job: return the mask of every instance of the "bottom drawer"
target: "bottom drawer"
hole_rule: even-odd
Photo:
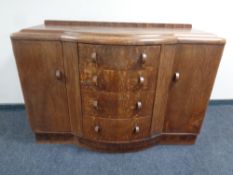
[[[117,141],[127,141],[140,139],[146,137],[150,136],[151,117],[136,118],[126,119],[108,119],[104,118],[88,117],[84,117],[83,120],[83,131],[84,137],[91,140],[110,141],[112,142]]]

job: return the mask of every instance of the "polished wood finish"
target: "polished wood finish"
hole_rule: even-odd
[[[161,133],[163,129],[164,121],[166,112],[167,102],[169,91],[169,87],[172,82],[173,74],[174,74],[173,70],[173,66],[174,58],[176,51],[176,45],[172,44],[174,45],[165,45],[161,48],[160,63],[159,65],[160,69],[159,69],[157,82],[156,93],[154,101],[153,115],[152,120],[151,132],[152,136],[154,134]]]
[[[51,40],[66,41],[83,43],[98,44],[125,45],[140,45],[171,44],[178,43],[221,44],[225,43],[224,39],[212,34],[204,32],[200,32],[199,30],[194,30],[190,24],[156,24],[134,23],[119,23],[111,22],[113,23],[84,22],[62,21],[50,21],[46,20],[44,24],[24,29],[19,32],[13,34],[14,39],[42,40]]]
[[[21,40],[19,41],[14,41],[13,44],[15,56],[20,78],[24,96],[27,109],[29,115],[30,123],[34,132],[70,132],[70,120],[68,116],[68,107],[66,89],[66,81],[64,67],[64,63],[62,55],[62,46],[60,42],[52,41],[54,42],[46,41],[31,41]]]
[[[175,83],[171,83],[169,89],[169,94],[167,108],[164,125],[164,132],[177,132],[194,133],[198,133],[200,129],[202,121],[204,117],[208,103],[211,91],[218,67],[223,49],[223,47],[218,45],[185,45],[181,44],[177,46],[177,50],[173,67],[173,72],[179,72],[180,76],[179,81],[175,81]]]
[[[94,22],[76,21],[56,21],[46,20],[43,25],[28,28],[15,33],[11,37],[20,79],[31,126],[39,143],[70,143],[100,151],[119,152],[134,151],[142,149],[158,144],[194,144],[199,133],[204,117],[224,46],[225,40],[215,35],[194,30],[190,24],[125,23]]]
[[[69,109],[70,123],[71,129],[73,134],[80,136],[82,136],[82,117],[81,100],[80,87],[80,83],[79,76],[75,76],[79,74],[79,70],[77,65],[79,64],[78,56],[77,43],[63,42],[63,50],[64,64],[66,75],[66,82],[67,94]]]
[[[129,94],[128,92],[124,93],[113,93],[90,91],[82,91],[82,95],[83,117],[91,115],[110,118],[125,118],[137,116],[151,116],[153,111],[153,98],[155,94],[153,91],[140,92],[136,93],[130,92]],[[138,106],[141,105],[140,107]]]
[[[81,69],[80,67],[80,80],[81,86],[83,89],[87,89],[95,91],[99,90],[100,91],[116,92],[127,91],[137,91],[154,90],[157,82],[158,64],[155,64],[155,68],[154,69],[150,69],[134,71],[120,71],[96,69],[89,68]],[[140,78],[142,78],[143,76],[143,82],[140,82]]]
[[[107,119],[99,117],[84,117],[83,120],[84,120],[83,125],[83,137],[87,139],[98,141],[105,141],[115,143],[122,141],[127,141],[136,140],[144,138],[149,137],[150,133],[150,129],[151,119],[150,117],[127,119]],[[99,132],[96,132],[95,129],[96,126],[99,126]],[[139,131],[135,131],[135,130],[138,126],[139,127]]]
[[[158,64],[158,59],[160,52],[160,46],[122,46],[102,45],[79,44],[79,48],[80,67],[81,69],[85,68],[89,68],[89,69],[98,67],[109,70],[109,69],[114,70],[133,70],[150,68],[154,68],[154,66]],[[96,56],[96,62],[93,62],[92,57],[93,52]],[[145,62],[144,64],[142,60],[144,54],[148,55],[145,57],[147,57]]]

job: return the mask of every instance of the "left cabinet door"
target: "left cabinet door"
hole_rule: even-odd
[[[12,42],[17,65],[18,71],[27,111],[29,116],[31,126],[33,131],[37,133],[44,132],[49,132],[53,133],[60,132],[70,132],[70,120],[68,110],[67,94],[66,89],[64,69],[64,63],[62,53],[62,44],[58,41],[40,41],[14,40],[13,38]]]

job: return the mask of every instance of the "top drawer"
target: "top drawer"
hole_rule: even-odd
[[[131,69],[140,69],[148,67],[155,67],[153,66],[159,63],[160,46],[120,46],[114,45],[116,46],[108,45],[99,45],[83,44],[79,44],[78,46],[79,50],[79,54],[80,66],[81,69],[87,67],[100,67],[106,69],[128,70]]]

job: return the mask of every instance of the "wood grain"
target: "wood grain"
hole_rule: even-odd
[[[77,43],[75,43],[63,42],[63,54],[65,66],[66,78],[66,84],[68,100],[69,110],[69,114],[71,121],[70,125],[73,133],[79,136],[82,136],[82,118],[81,99],[80,88],[79,71],[78,67],[79,63],[78,56]]]
[[[82,91],[82,101],[83,117],[92,115],[101,117],[112,118],[129,118],[143,116],[150,116],[152,115],[153,105],[153,99],[154,95],[154,91],[150,91],[133,93],[128,92],[122,93],[116,93],[88,91]],[[136,103],[141,101],[142,105],[142,109],[138,109]],[[94,100],[98,102],[98,109],[96,109],[93,105]]]
[[[165,115],[166,111],[168,94],[169,94],[169,85],[171,84],[173,76],[173,63],[176,50],[176,45],[164,45],[161,49],[160,61],[159,68],[157,84],[156,89],[156,94],[154,100],[154,104],[152,122],[151,130],[151,134],[161,133],[163,129]]]
[[[167,108],[164,126],[164,132],[184,132],[199,133],[200,128],[205,114],[208,103],[218,67],[220,62],[221,55],[223,50],[223,46],[215,45],[195,45],[189,44],[185,45],[181,44],[176,46],[177,48],[173,68],[173,72],[180,72],[180,80],[176,82],[171,83],[169,89],[169,94]]]
[[[100,151],[121,152],[143,149],[156,144],[194,144],[201,128],[217,71],[223,51],[225,40],[212,34],[191,29],[191,25],[187,24],[126,23],[121,23],[73,21],[45,21],[45,24],[24,29],[11,35],[12,42],[21,84],[31,127],[36,136],[36,140],[41,143],[67,143],[74,144]]]
[[[117,92],[131,91],[135,92],[140,91],[145,91],[154,90],[156,86],[157,80],[158,68],[158,64],[157,64],[151,69],[147,69],[135,71],[121,71],[109,70],[94,68],[87,68],[89,67],[82,69],[80,67],[80,81],[82,89],[87,89],[95,91]],[[145,78],[143,84],[139,83],[139,78],[141,77]],[[97,78],[97,82],[92,79]]]
[[[34,132],[70,132],[70,120],[68,110],[66,88],[66,80],[64,74],[64,65],[62,55],[62,46],[60,42],[34,41],[17,41],[13,40],[12,43],[13,43],[14,53],[17,59],[16,60],[25,101],[26,103],[26,108],[28,112],[31,126]],[[60,70],[62,74],[62,79],[57,81],[55,74],[55,70]]]
[[[198,30],[190,29],[192,28],[190,24],[168,24],[146,23],[127,23],[105,22],[71,21],[53,21],[45,21],[45,24],[39,25],[21,30],[20,32],[14,33],[11,37],[15,39],[45,40],[58,40],[83,43],[98,44],[125,45],[144,45],[167,44],[185,43],[214,44],[219,44],[221,45],[225,43],[225,39],[224,39],[213,34],[208,33]]]
[[[83,117],[84,124],[83,122],[84,128],[83,132],[84,134],[84,138],[87,138],[91,140],[102,141],[112,141],[110,142],[125,141],[136,140],[144,137],[148,137],[150,132],[150,117],[143,118],[123,119],[108,119],[92,117],[85,117],[84,119]],[[139,126],[141,128],[140,129],[139,133],[135,133],[134,130],[135,126]],[[98,133],[94,131],[94,127],[98,125],[100,128],[100,132],[98,132]]]
[[[79,48],[80,52],[79,51],[80,63],[80,68],[93,68],[100,67],[108,70],[110,69],[116,70],[114,69],[121,70],[131,70],[144,69],[148,67],[152,68],[157,65],[160,52],[160,46],[123,46],[101,45],[79,44]],[[141,57],[143,53],[147,54],[147,58],[145,64],[141,64]],[[97,56],[97,63],[93,62],[91,57],[92,56],[90,55],[95,52]]]

